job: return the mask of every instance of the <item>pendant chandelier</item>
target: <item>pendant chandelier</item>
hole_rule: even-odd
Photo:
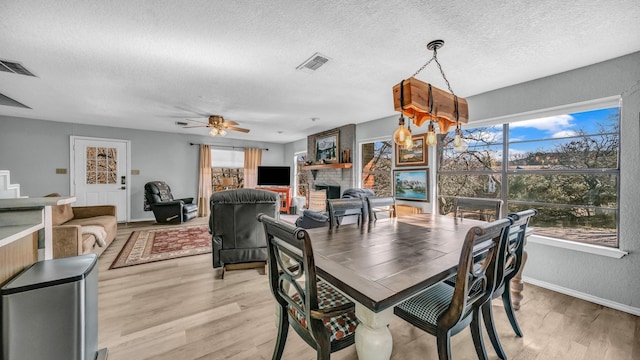
[[[429,121],[426,137],[426,144],[430,146],[436,145],[437,141],[434,123],[438,124],[441,133],[446,133],[453,124],[456,128],[453,144],[455,152],[466,152],[468,145],[462,135],[460,123],[468,123],[468,105],[466,100],[455,95],[437,58],[437,50],[444,45],[444,40],[434,40],[427,44],[427,48],[433,51],[433,56],[408,79],[402,81],[393,88],[395,110],[401,113],[398,123],[398,127],[393,136],[394,142],[398,145],[410,150],[413,145],[410,123],[413,122],[416,127],[420,127],[424,122]],[[429,65],[434,60],[448,88],[449,92],[443,90],[415,78],[421,71]],[[411,120],[405,129],[405,116]]]

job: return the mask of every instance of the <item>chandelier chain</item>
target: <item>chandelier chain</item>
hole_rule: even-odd
[[[420,68],[411,76],[414,77],[417,75],[428,66],[434,59],[442,76],[445,81],[447,86],[449,90],[452,95],[455,95],[445,74],[440,63],[437,58],[437,49],[433,48],[433,57],[430,59]]]

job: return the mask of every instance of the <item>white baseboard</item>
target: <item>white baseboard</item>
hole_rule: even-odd
[[[597,297],[592,295],[567,288],[558,285],[535,279],[529,277],[523,276],[523,281],[527,283],[547,289],[570,296],[604,306],[638,316],[640,316],[640,308],[618,303],[610,300]]]

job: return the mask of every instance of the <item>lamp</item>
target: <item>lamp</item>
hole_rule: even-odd
[[[394,108],[403,115],[410,117],[415,125],[419,127],[425,122],[429,121],[426,144],[432,146],[437,143],[437,137],[435,131],[434,122],[438,123],[441,133],[446,133],[451,125],[456,125],[456,136],[455,143],[459,145],[455,148],[465,150],[468,146],[461,135],[460,122],[468,123],[468,105],[466,100],[455,95],[437,57],[437,50],[444,45],[444,40],[435,40],[427,43],[427,48],[433,51],[433,56],[407,80],[403,80],[393,88],[394,96]],[[414,79],[417,75],[434,60],[448,88],[449,92],[437,88],[428,83]],[[400,132],[400,127],[394,134],[394,140],[396,140],[396,133]],[[401,126],[404,130],[404,119]]]
[[[404,145],[407,138],[411,138],[411,134],[410,131],[405,128],[405,122],[404,117],[401,113],[399,120],[398,127],[395,132],[394,131],[393,138],[395,143],[401,146]]]

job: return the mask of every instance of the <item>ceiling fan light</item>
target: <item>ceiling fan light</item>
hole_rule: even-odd
[[[215,137],[217,134],[217,129],[213,128],[215,129],[211,129],[209,132],[209,134],[211,137]]]
[[[227,133],[224,129],[220,128],[222,129],[218,129],[218,134],[221,136],[225,136]]]

